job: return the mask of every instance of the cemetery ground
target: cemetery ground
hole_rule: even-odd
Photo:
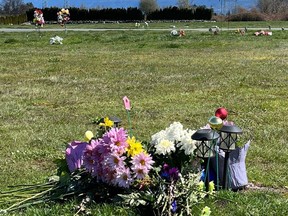
[[[227,191],[219,191],[194,209],[197,216],[205,205],[210,206],[213,215],[288,215],[287,169],[288,155],[287,141],[288,103],[287,91],[288,87],[288,31],[274,31],[272,36],[254,36],[250,30],[243,36],[231,30],[223,31],[216,35],[211,34],[207,29],[217,23],[205,24],[206,32],[187,31],[184,37],[171,36],[169,31],[128,31],[76,32],[69,31],[71,26],[67,25],[68,31],[53,32],[36,31],[20,33],[5,33],[0,31],[0,92],[1,96],[0,111],[1,122],[0,127],[0,174],[0,191],[5,191],[11,185],[42,183],[57,172],[56,159],[63,158],[66,144],[72,140],[82,140],[86,130],[95,130],[95,125],[91,123],[96,117],[117,116],[121,119],[124,127],[129,125],[122,102],[122,96],[128,96],[132,104],[131,117],[134,135],[140,140],[149,141],[152,134],[167,127],[172,122],[179,121],[187,128],[196,130],[205,125],[216,109],[221,106],[229,110],[228,120],[235,122],[244,132],[240,140],[239,146],[251,139],[251,145],[247,155],[246,162],[249,182],[260,187],[237,192]],[[47,203],[9,214],[10,215],[73,215],[77,200],[70,200],[64,203]],[[91,211],[93,215],[138,215],[135,211],[110,204],[93,204]],[[285,27],[286,22],[276,23],[262,23],[229,23],[230,28],[258,27],[265,30],[270,25],[276,28]],[[63,45],[50,45],[48,40],[56,35],[63,38]],[[7,200],[0,198],[1,209],[7,207]],[[181,26],[175,28],[185,28],[186,23]],[[227,27],[228,23],[223,23],[223,27]],[[155,28],[151,23],[149,28]]]

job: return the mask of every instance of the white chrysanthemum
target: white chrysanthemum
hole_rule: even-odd
[[[151,136],[151,143],[155,145],[159,143],[160,142],[162,141],[160,140],[166,139],[166,134],[164,130],[161,131]]]
[[[183,134],[183,125],[179,122],[176,122],[172,123],[168,128],[167,127],[165,131],[166,133],[166,138],[171,141],[180,141],[181,137]]]
[[[165,139],[163,140],[162,140],[158,143],[155,145],[156,153],[157,154],[164,154],[162,155],[170,154],[170,153],[175,151],[175,147],[174,142],[170,142],[172,141]]]
[[[194,151],[196,148],[196,141],[192,140],[191,136],[195,133],[195,131],[186,129],[187,130],[184,130],[183,125],[179,122],[175,122],[171,124],[169,124],[171,125],[164,130],[163,130],[151,136],[151,142],[154,146],[157,154],[161,154],[165,155],[175,151],[176,147],[184,151],[186,155],[193,155]]]
[[[192,140],[191,136],[197,131],[193,130],[185,130],[183,133],[183,134],[180,141],[177,145],[178,148],[179,146],[181,150],[184,150],[184,153],[187,155],[193,155],[196,148],[196,142],[198,141]]]

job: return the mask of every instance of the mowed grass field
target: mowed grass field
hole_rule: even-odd
[[[45,182],[48,176],[56,174],[57,165],[53,162],[59,158],[63,158],[66,144],[73,140],[82,140],[86,130],[95,130],[95,125],[91,123],[95,117],[118,116],[122,121],[122,126],[129,127],[126,113],[123,106],[122,98],[127,95],[132,103],[131,117],[134,134],[138,140],[149,141],[151,135],[165,128],[175,121],[181,122],[186,128],[197,129],[205,125],[218,107],[226,107],[230,112],[228,120],[233,121],[244,130],[240,145],[251,139],[251,144],[246,160],[249,182],[274,189],[269,191],[263,190],[251,190],[236,193],[223,190],[205,201],[212,211],[212,215],[288,215],[287,187],[288,137],[287,129],[288,115],[288,31],[274,31],[272,36],[255,37],[252,30],[242,36],[232,31],[224,31],[217,35],[213,35],[209,32],[186,31],[186,37],[172,37],[169,31],[127,31],[73,32],[69,31],[53,32],[4,33],[0,31],[0,191],[5,191],[9,185],[27,184]],[[26,211],[16,212],[15,215],[74,215],[74,200],[65,204],[43,205],[30,208]],[[95,205],[91,212],[95,215],[134,215],[135,212],[110,205]],[[49,38],[56,35],[63,37],[63,45],[49,45]],[[271,27],[285,27],[285,22]],[[0,204],[3,208],[7,205],[0,199]],[[245,25],[232,23],[236,27]],[[195,215],[199,212],[200,206],[195,211]],[[250,22],[244,26],[253,26]]]

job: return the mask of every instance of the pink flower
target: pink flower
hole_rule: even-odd
[[[125,163],[124,160],[127,158],[123,156],[120,156],[116,153],[112,153],[108,155],[107,156],[105,160],[105,164],[112,169],[116,169],[119,168],[124,167]]]
[[[107,168],[105,169],[104,170],[104,174],[102,180],[102,181],[116,186],[117,182],[116,184],[116,172],[117,174],[116,170],[112,169],[114,170],[112,170],[108,168]]]
[[[141,154],[136,155],[133,157],[132,158],[132,163],[131,161],[132,165],[132,170],[137,170],[135,169],[140,168],[150,170],[152,168],[152,164],[154,164],[154,161],[153,161],[151,156],[150,155],[143,152],[139,153]]]
[[[99,163],[99,158],[100,156],[98,152],[97,151],[97,147],[102,144],[101,143],[99,140],[91,140],[90,144],[87,144],[85,150],[84,148],[83,157],[83,164],[86,169],[90,172],[93,172],[94,169],[96,164]]]
[[[149,171],[146,167],[139,166],[135,166],[131,168],[134,173],[134,176],[132,177],[139,179],[143,179],[147,176]]]
[[[123,167],[125,168],[119,169],[117,171],[116,178],[115,180],[118,186],[126,188],[130,188],[129,187],[133,181],[133,179],[131,177],[130,170],[131,169]]]
[[[121,155],[122,154],[126,151],[126,148],[128,148],[127,138],[128,136],[126,131],[122,128],[113,128],[107,132],[103,135],[103,141],[108,144],[111,150],[111,152],[116,152]]]

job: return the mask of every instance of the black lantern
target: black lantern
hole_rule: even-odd
[[[192,136],[192,139],[197,141],[196,144],[196,155],[201,158],[203,158],[204,162],[203,165],[205,168],[206,175],[205,176],[205,183],[206,191],[210,190],[209,189],[209,158],[214,156],[215,154],[214,147],[215,147],[214,143],[216,143],[215,140],[219,138],[219,134],[213,130],[209,129],[199,129],[201,130],[197,130]]]
[[[108,118],[110,119],[110,120],[114,122],[113,128],[114,127],[119,127],[121,122],[121,119],[117,118],[119,117],[112,116]]]
[[[225,190],[226,189],[228,188],[227,183],[227,173],[228,165],[229,155],[231,151],[235,150],[236,146],[236,144],[239,134],[242,134],[242,129],[241,129],[235,125],[225,125],[219,130],[220,134],[220,137],[219,148],[223,150],[225,153],[224,165],[223,178],[222,186]]]

